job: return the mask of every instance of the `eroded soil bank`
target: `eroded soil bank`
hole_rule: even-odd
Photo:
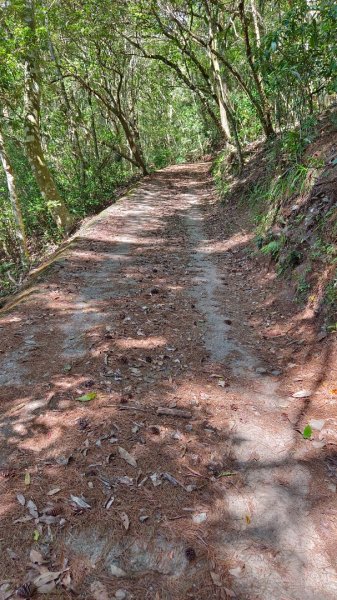
[[[168,168],[146,179],[132,194],[94,218],[14,302],[0,313],[1,362],[1,530],[3,598],[41,574],[60,573],[50,577],[51,597],[162,599],[234,598],[252,600],[332,600],[337,597],[336,544],[336,355],[332,336],[318,342],[314,319],[294,303],[287,286],[276,278],[270,266],[258,263],[251,251],[251,232],[247,216],[233,207],[218,207],[206,163]],[[303,440],[302,431],[311,422],[312,439]]]

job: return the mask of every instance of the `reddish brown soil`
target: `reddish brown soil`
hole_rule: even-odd
[[[219,205],[214,194],[206,163],[167,169],[145,179],[135,192],[91,221],[45,268],[36,273],[29,286],[0,312],[1,448],[1,580],[12,590],[37,576],[28,558],[32,547],[42,554],[50,571],[69,567],[70,580],[58,580],[50,598],[87,598],[182,599],[235,598],[251,600],[331,600],[337,597],[336,557],[336,400],[337,390],[335,336],[317,341],[316,316],[294,302],[293,291],[275,275],[272,266],[259,262],[252,251],[252,227],[243,208]],[[30,513],[17,500],[18,493],[35,502],[40,517],[24,522],[16,522]],[[303,440],[301,432],[311,419],[323,419],[321,430],[315,429],[311,440]],[[158,406],[190,412],[190,418],[157,415]],[[77,510],[69,495],[83,496],[91,508]],[[120,456],[119,446],[136,458],[137,466],[130,465]],[[53,523],[40,522],[44,508],[52,508]],[[311,391],[308,398],[291,398],[300,388]],[[125,570],[125,577],[111,575],[111,564]],[[95,399],[81,403],[77,398],[94,391]]]

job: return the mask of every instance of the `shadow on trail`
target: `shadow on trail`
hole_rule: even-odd
[[[5,473],[1,485],[3,576],[20,584],[25,578],[35,528],[40,528],[38,547],[56,566],[68,557],[74,587],[82,598],[91,598],[90,585],[96,580],[102,581],[111,594],[122,587],[135,599],[199,599],[236,597],[241,600],[318,599],[316,573],[307,573],[312,566],[311,543],[317,544],[316,563],[319,583],[326,585],[320,600],[336,598],[335,580],[313,530],[308,542],[308,489],[310,472],[323,471],[323,450],[302,459],[296,454],[299,436],[295,426],[282,423],[279,411],[270,431],[263,431],[264,421],[279,402],[272,377],[263,386],[253,372],[254,361],[240,362],[249,352],[224,321],[217,280],[210,286],[204,271],[214,258],[199,238],[189,234],[185,220],[191,218],[190,195],[207,194],[209,182],[199,165],[162,171],[146,181],[125,204],[110,208],[92,222],[36,283],[34,292],[0,318],[3,343],[0,459]],[[14,498],[18,492],[35,501],[40,515],[48,505],[58,509],[54,521],[46,526],[32,520],[18,524],[12,522],[28,513]],[[310,504],[323,513],[329,497],[319,489],[311,495]],[[190,419],[157,415],[158,406],[190,412]],[[220,326],[224,355],[213,354],[210,341]],[[84,496],[91,509],[77,510],[69,496]],[[136,468],[120,456],[119,445],[137,460]],[[111,567],[118,567],[127,573],[121,579],[111,576]],[[82,403],[77,398],[95,392],[93,400]],[[299,409],[298,422],[306,409],[305,400]],[[130,519],[129,529],[122,524],[124,513]],[[6,548],[12,549],[18,558],[10,558]],[[24,485],[27,471],[31,479],[29,487]],[[59,487],[55,497],[46,494]],[[329,365],[322,360],[322,370]]]

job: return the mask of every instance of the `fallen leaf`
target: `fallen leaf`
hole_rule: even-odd
[[[33,518],[38,518],[39,515],[38,512],[36,504],[31,500],[29,500],[26,505],[26,507]]]
[[[120,515],[121,520],[124,528],[125,528],[126,531],[128,531],[130,524],[129,518],[127,514],[124,512],[123,511]]]
[[[19,493],[18,493],[16,497],[19,503],[23,506],[25,506],[26,500],[23,494]]]
[[[223,471],[216,475],[217,478],[233,476],[237,475],[237,473],[236,472],[228,471]]]
[[[251,522],[251,519],[249,515],[247,515],[246,514],[245,519],[248,526]]]
[[[4,583],[0,585],[0,600],[8,600],[8,599],[13,597],[14,596],[14,592],[10,587],[10,583],[8,582],[4,582]]]
[[[105,502],[104,507],[107,509],[109,509],[113,503],[114,501],[114,496],[110,496],[110,498]]]
[[[38,541],[40,537],[40,532],[36,529],[35,531],[34,529],[33,538],[34,541]]]
[[[39,565],[42,565],[44,561],[42,556],[40,552],[39,552],[34,549],[33,548],[30,552],[30,559],[32,563],[35,563]]]
[[[154,487],[157,487],[161,485],[162,483],[160,476],[159,477],[158,473],[153,473],[150,477],[151,480]]]
[[[31,477],[29,472],[26,472],[25,475],[24,482],[26,486],[30,485],[31,481]]]
[[[14,524],[19,523],[24,523],[32,520],[34,518],[30,515],[26,515],[26,516],[19,518],[13,521]]]
[[[134,467],[137,467],[137,462],[135,458],[124,449],[123,448],[119,446],[118,449],[118,451],[121,457],[122,458],[130,465]]]
[[[222,583],[219,574],[211,571],[210,574],[212,580],[215,586],[216,585],[218,587],[222,587]]]
[[[335,389],[331,389],[330,392],[331,394],[336,395],[337,395],[337,388],[333,388]]]
[[[68,590],[72,591],[73,590],[72,585],[70,572],[68,570],[62,577],[61,581],[60,582],[62,586]]]
[[[78,506],[81,508],[86,509],[90,509],[91,507],[91,505],[86,502],[83,498],[78,497],[71,494],[70,497],[73,502]]]
[[[110,565],[110,574],[116,577],[124,577],[127,575],[125,571],[117,566],[115,565]]]
[[[57,579],[59,578],[63,571],[59,571],[51,572],[53,571],[48,571],[41,574],[36,578],[35,578],[33,582],[37,589],[38,593],[50,593],[56,586]]]
[[[90,392],[88,393],[83,395],[77,398],[78,401],[81,402],[88,402],[93,400],[96,398],[97,394],[96,392]]]
[[[306,425],[303,432],[303,438],[306,439],[310,439],[313,431],[311,426],[310,425]]]
[[[56,494],[60,491],[61,491],[61,488],[54,488],[50,490],[47,493],[48,496],[52,496]]]
[[[297,398],[307,398],[311,396],[313,394],[308,390],[302,389],[292,394],[292,397]]]
[[[21,598],[28,599],[32,597],[35,593],[36,591],[36,587],[33,582],[28,582],[19,587],[16,591],[16,596],[20,597]]]
[[[242,568],[243,567],[239,566],[231,569],[229,569],[229,572],[232,576],[237,577],[241,574],[242,570]]]

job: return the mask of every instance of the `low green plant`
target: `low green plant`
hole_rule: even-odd
[[[276,239],[278,240],[274,240],[270,241],[267,245],[262,246],[261,251],[264,255],[269,255],[275,260],[278,258],[282,245],[281,239]]]
[[[300,274],[296,277],[297,281],[296,290],[296,294],[295,294],[297,303],[301,303],[304,302],[307,298],[308,295],[311,288],[310,284],[307,278],[309,273],[311,272],[311,268],[309,266],[304,272]]]

